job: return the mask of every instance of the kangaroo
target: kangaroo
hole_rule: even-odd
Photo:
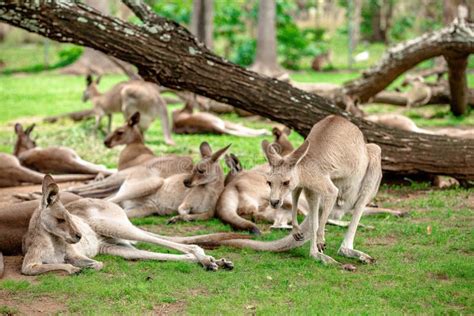
[[[71,274],[76,273],[85,268],[102,269],[103,264],[92,259],[98,254],[107,254],[120,256],[129,259],[144,259],[165,261],[169,260],[178,261],[198,262],[207,269],[214,271],[221,267],[229,269],[233,268],[233,263],[224,259],[217,260],[205,254],[204,250],[198,246],[171,241],[165,237],[142,230],[132,224],[123,210],[118,206],[106,201],[89,199],[81,199],[70,203],[64,206],[59,197],[59,188],[51,177],[46,176],[43,182],[41,205],[35,211],[31,217],[27,233],[24,238],[23,247],[25,254],[21,272],[26,275],[36,275],[48,272],[61,270]],[[132,245],[133,241],[149,242],[182,252],[182,255],[156,253],[137,249]]]
[[[228,156],[227,153],[224,158],[226,164],[229,168],[229,171],[225,178],[224,182],[224,186],[225,186],[233,180],[243,169],[243,168],[237,156],[236,156],[232,153],[231,152]]]
[[[280,208],[285,200],[291,193],[292,199],[292,212],[293,238],[298,241],[305,240],[305,234],[309,233],[311,241],[310,256],[325,264],[338,263],[334,259],[324,254],[325,244],[325,227],[331,212],[337,203],[337,207],[353,211],[353,215],[347,232],[338,253],[347,257],[356,258],[365,263],[370,263],[374,261],[372,257],[353,248],[354,239],[357,228],[365,207],[376,194],[382,177],[381,168],[381,148],[374,144],[365,144],[362,132],[353,124],[342,117],[331,115],[314,125],[305,142],[297,149],[285,157],[280,156],[267,141],[262,141],[262,147],[271,168],[267,176],[267,183],[270,189],[270,205],[275,208]],[[306,226],[304,231],[298,223],[297,216],[298,199],[303,190],[309,206],[309,213],[307,217],[310,227],[309,232]]]
[[[123,126],[118,128],[108,135],[104,141],[104,145],[109,148],[112,148],[119,145],[127,145],[120,153],[118,164],[118,170],[121,170],[146,163],[148,161],[156,157],[152,150],[145,145],[143,136],[138,126],[140,119],[140,112],[135,112],[127,121],[127,123]]]
[[[224,175],[218,161],[221,156],[226,152],[230,145],[219,150],[213,153],[210,146],[207,142],[203,142],[200,146],[200,150],[202,158],[193,168],[191,173],[183,173],[173,175],[167,178],[157,177],[151,177],[144,179],[131,180],[124,183],[117,194],[107,200],[122,205],[126,211],[129,217],[142,217],[154,214],[167,215],[178,212],[179,215],[171,219],[170,223],[185,220],[183,221],[202,219],[202,220],[214,217],[214,211],[217,200],[224,187]]]
[[[177,134],[200,134],[204,133],[227,134],[236,136],[251,137],[266,135],[268,135],[268,131],[264,129],[257,130],[244,127],[240,125],[225,121],[216,116],[209,113],[201,112],[193,113],[193,105],[191,102],[187,102],[183,108],[178,110],[173,111],[172,115],[173,125],[173,132]]]
[[[406,93],[407,99],[406,109],[410,109],[413,106],[417,106],[426,104],[431,98],[432,94],[431,88],[425,83],[424,79],[420,76],[415,76],[414,78],[410,78],[409,81],[413,87]]]
[[[94,105],[94,111],[96,120],[95,127],[96,132],[100,124],[101,119],[106,115],[108,116],[108,123],[107,132],[111,133],[111,125],[112,113],[122,112],[126,120],[137,111],[141,113],[141,118],[139,127],[142,132],[146,131],[158,115],[160,115],[166,144],[171,145],[175,145],[171,137],[168,115],[166,104],[159,92],[159,88],[156,84],[139,80],[134,80],[118,83],[105,93],[100,93],[97,87],[100,81],[100,76],[94,80],[89,74],[86,78],[87,85],[83,95],[83,102],[90,100]]]
[[[26,183],[41,184],[44,174],[35,171],[22,166],[17,157],[4,153],[0,153],[0,187],[9,187],[18,186]],[[96,175],[80,174],[69,174],[67,175],[54,175],[54,179],[58,182],[83,181],[94,179]]]
[[[285,156],[293,151],[294,148],[290,141],[289,141],[288,137],[291,133],[291,130],[289,128],[285,127],[281,129],[277,127],[272,128],[272,134],[273,134],[275,138],[274,145],[280,155]]]
[[[103,166],[91,163],[80,158],[74,150],[66,147],[56,147],[40,148],[36,146],[36,142],[30,137],[31,133],[36,124],[31,125],[25,131],[20,123],[15,123],[15,132],[17,136],[17,140],[14,149],[14,154],[19,160],[22,165],[28,168],[42,173],[65,174],[91,174],[96,175],[98,174],[109,175],[115,171],[109,170]]]

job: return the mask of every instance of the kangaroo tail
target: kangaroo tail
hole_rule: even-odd
[[[260,235],[260,230],[256,224],[239,216],[237,212],[239,198],[238,193],[235,189],[224,190],[217,204],[216,211],[217,216],[224,222],[231,225],[236,230],[248,231],[256,235]]]
[[[260,251],[282,252],[298,247],[302,245],[309,240],[310,236],[310,224],[308,219],[306,218],[301,225],[301,230],[304,236],[304,239],[300,241],[296,241],[291,234],[283,238],[273,241],[260,241],[254,240],[238,239],[224,240],[219,243],[220,245],[238,248],[248,248]]]
[[[207,249],[212,249],[217,247],[221,245],[223,241],[230,240],[234,240],[236,239],[243,240],[251,238],[249,235],[245,235],[236,233],[217,233],[185,237],[174,237],[162,236],[150,233],[156,237],[163,238],[174,242],[188,244],[196,244],[201,246]]]

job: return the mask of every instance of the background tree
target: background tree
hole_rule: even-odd
[[[278,76],[284,71],[279,67],[277,57],[276,13],[276,5],[275,0],[260,0],[258,12],[258,26],[257,43],[256,58],[254,63],[250,69],[268,76]]]
[[[214,19],[214,0],[193,0],[193,5],[191,21],[190,27],[190,31],[202,42],[210,49],[213,50],[213,41]]]

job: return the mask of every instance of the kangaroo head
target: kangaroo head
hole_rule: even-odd
[[[213,153],[211,147],[207,142],[203,142],[200,146],[200,151],[202,159],[197,163],[196,163],[191,172],[190,176],[186,178],[183,182],[186,187],[190,188],[195,186],[204,185],[215,181],[223,178],[223,172],[221,167],[219,163],[219,159],[227,150],[231,145],[229,145]]]
[[[104,145],[109,148],[112,148],[118,145],[129,144],[139,141],[139,142],[143,142],[143,137],[138,125],[140,121],[140,112],[136,112],[130,116],[125,125],[122,126],[116,129],[107,136],[104,141]]]
[[[43,180],[42,187],[42,198],[40,216],[40,222],[42,227],[49,233],[63,240],[68,243],[73,244],[79,242],[82,236],[81,233],[73,221],[70,214],[59,199],[59,188],[50,175],[46,175]]]
[[[267,183],[270,188],[270,203],[273,208],[281,208],[286,197],[299,185],[299,179],[297,170],[297,166],[305,156],[309,149],[309,142],[305,141],[301,146],[289,154],[283,157],[279,154],[277,152],[273,144],[269,144],[265,139],[262,143],[262,148],[271,168],[267,176]]]
[[[83,102],[87,102],[89,100],[93,97],[99,95],[99,92],[97,87],[100,82],[101,76],[99,76],[94,80],[91,74],[86,75],[86,87],[83,93],[82,100]]]
[[[275,127],[272,129],[272,133],[275,137],[275,141],[273,145],[277,152],[283,156],[284,156],[291,152],[294,148],[290,141],[289,141],[288,137],[291,133],[291,130],[287,127],[282,128],[284,129],[277,128],[279,127]]]
[[[14,153],[15,156],[17,156],[23,152],[25,151],[36,147],[36,143],[30,136],[35,126],[35,123],[30,126],[25,130],[23,130],[23,126],[19,123],[15,123],[15,132],[17,136],[17,140],[15,144]]]

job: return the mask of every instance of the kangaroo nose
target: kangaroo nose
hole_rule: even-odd
[[[82,234],[80,233],[76,233],[75,236],[78,241],[82,238]]]
[[[280,200],[271,200],[270,203],[273,208],[277,208],[280,203]]]
[[[110,148],[110,144],[109,140],[106,139],[104,142],[104,144],[106,147]]]
[[[192,187],[191,186],[191,180],[189,179],[185,179],[183,182],[184,185],[188,188]]]

